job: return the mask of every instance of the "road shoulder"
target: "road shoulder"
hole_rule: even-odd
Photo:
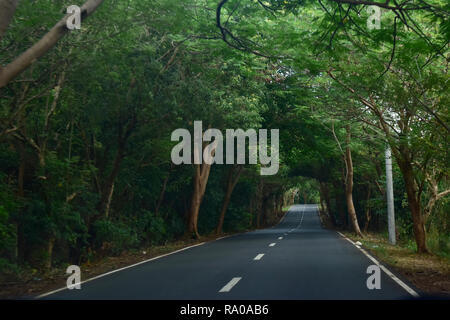
[[[346,237],[350,238],[353,242],[359,241],[362,243],[362,247],[383,264],[409,282],[423,293],[431,297],[438,298],[450,299],[450,263],[449,259],[430,254],[418,254],[409,249],[399,245],[395,246],[390,245],[387,240],[382,235],[369,233],[363,238],[358,237],[350,232],[342,232]]]

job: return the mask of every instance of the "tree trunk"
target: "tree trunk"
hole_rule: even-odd
[[[267,211],[268,201],[269,199],[263,195],[263,197],[261,201],[261,207],[259,211],[258,210],[257,221],[257,228],[259,229],[262,225],[262,220],[264,220],[264,216],[265,216]]]
[[[237,165],[239,166],[232,166],[229,171],[227,179],[227,184],[224,197],[222,208],[219,216],[219,220],[216,229],[216,234],[221,234],[223,229],[224,218],[228,207],[230,202],[232,193],[238,181],[242,171],[243,166],[241,165]],[[234,172],[237,171],[235,178],[234,176]]]
[[[54,237],[50,237],[48,240],[47,245],[47,257],[45,265],[46,270],[50,270],[52,265],[53,250],[55,241],[55,239]]]
[[[124,157],[125,147],[125,143],[119,143],[118,149],[117,151],[112,170],[103,186],[101,194],[101,198],[97,208],[98,208],[99,214],[105,216],[107,219],[109,210],[108,205],[111,202],[115,181],[119,173],[121,163]]]
[[[371,195],[371,188],[369,183],[368,187],[366,203],[366,209],[365,216],[366,218],[364,228],[363,227],[364,233],[367,233],[369,225],[371,218],[371,216],[370,211],[371,213],[370,207],[368,203],[370,199]]]
[[[190,236],[190,238],[194,234],[195,238],[199,239],[198,226],[198,216],[201,203],[201,194],[200,187],[201,189],[200,182],[200,178],[195,177],[194,182],[194,189],[191,201],[191,205],[189,211],[187,229],[188,236]],[[194,165],[197,166],[199,165]]]
[[[214,140],[213,144],[210,145],[204,148],[201,146],[197,146],[194,142],[194,160],[197,154],[201,160],[201,155],[203,155],[203,160],[201,164],[194,164],[195,171],[193,180],[194,186],[194,190],[192,197],[190,209],[188,214],[188,218],[186,234],[189,237],[193,235],[197,239],[201,238],[198,232],[198,219],[199,211],[206,189],[207,184],[209,177],[211,166],[213,162],[213,158],[218,144],[218,140]],[[204,151],[208,150],[208,152]]]
[[[277,218],[281,218],[283,210],[283,194],[279,194],[278,198],[277,209],[278,213],[277,211]]]
[[[24,184],[26,164],[26,157],[25,148],[22,142],[18,140],[18,148],[20,156],[20,163],[18,171],[18,195],[19,199],[24,197]],[[21,220],[19,217],[15,222],[16,226],[16,232],[15,255],[15,260],[20,263],[22,256],[24,239],[23,236],[24,236],[22,231]]]
[[[195,164],[194,187],[188,218],[187,231],[188,236],[194,235],[197,239],[201,238],[198,232],[198,219],[199,211],[203,197],[205,193],[211,167],[212,166],[208,164],[205,163],[201,164]]]
[[[326,182],[320,182],[319,184],[321,193],[325,202],[326,210],[327,213],[333,226],[336,226],[336,220],[332,212],[331,207],[331,202],[330,197],[329,190],[328,186]]]
[[[344,193],[343,195],[341,191],[342,189],[342,182],[340,181],[333,181],[333,185],[335,192],[336,208],[338,212],[339,216],[339,225],[344,229],[348,228],[347,227],[347,216],[345,212],[345,207],[342,199],[344,198]]]
[[[428,253],[426,242],[426,232],[424,220],[421,212],[421,208],[420,199],[418,199],[418,195],[417,186],[415,182],[411,162],[407,160],[409,158],[403,157],[407,159],[402,159],[398,162],[405,184],[408,202],[411,211],[413,223],[413,229],[418,253]],[[404,156],[403,151],[401,156]]]
[[[346,146],[345,161],[347,170],[346,181],[346,201],[348,210],[348,214],[354,231],[358,236],[363,237],[362,233],[361,233],[357,219],[356,212],[354,206],[352,193],[353,189],[353,175],[354,173],[351,153],[350,144],[351,134],[350,125],[347,125],[346,128],[347,133],[346,140]]]
[[[155,215],[158,216],[159,214],[159,210],[163,201],[167,185],[170,175],[170,171],[169,171],[163,182],[163,184],[158,200],[157,204],[155,208]]]
[[[117,150],[112,169],[102,188],[101,193],[101,198],[97,208],[99,215],[103,215],[107,218],[108,213],[106,210],[109,202],[110,203],[114,187],[115,181],[118,175],[120,170],[120,166],[125,156],[126,146],[128,140],[132,133],[135,129],[137,124],[137,118],[136,114],[133,114],[131,119],[125,127],[125,131],[121,124],[119,124],[119,135],[117,145]],[[130,85],[130,89],[133,85],[133,80]]]
[[[218,235],[222,233],[224,220],[225,214],[227,210],[228,206],[230,202],[232,192],[231,188],[229,189],[227,188],[226,194],[225,194],[222,207],[219,218],[219,221],[216,230],[216,234]]]
[[[0,40],[1,40],[11,22],[17,7],[19,0],[0,0]]]
[[[263,194],[264,182],[261,178],[258,184],[255,196],[254,197],[254,219],[252,219],[252,225],[257,227],[258,229],[259,227],[260,218],[262,207],[262,200]]]
[[[115,183],[114,181],[110,189],[110,190],[105,207],[105,214],[104,214],[106,219],[108,219],[111,205],[112,198],[114,191]]]

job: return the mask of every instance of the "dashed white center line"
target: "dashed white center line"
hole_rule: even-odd
[[[243,278],[241,277],[235,277],[222,288],[219,292],[228,292]]]
[[[276,245],[276,243],[273,243],[269,244],[269,247],[272,247]]]
[[[284,238],[282,237],[278,237],[279,240],[282,240]]]
[[[261,260],[261,258],[265,255],[263,254],[259,254],[253,259],[256,260]]]

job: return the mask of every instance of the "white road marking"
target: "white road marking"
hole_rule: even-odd
[[[298,229],[301,227],[303,221],[305,210],[305,205],[303,205],[302,213],[299,224],[297,224],[299,225],[295,228]]]
[[[198,244],[183,248],[172,252],[155,257],[134,264],[121,268],[90,278],[79,283],[83,284],[102,277],[121,271],[149,262],[155,260],[174,254],[185,250],[205,244],[205,242],[203,242]],[[50,295],[64,290],[67,290],[67,287],[65,287],[42,294],[34,298],[35,299],[39,299]]]
[[[276,243],[273,243],[269,244],[269,247],[272,247],[276,245]]]
[[[363,249],[357,245],[357,244],[347,237],[340,232],[338,232],[341,236],[355,246],[374,263],[380,267],[385,273],[399,285],[412,296],[417,298],[420,297],[418,293],[407,285],[397,277],[389,270],[373,257]]]
[[[219,292],[228,292],[243,278],[241,277],[235,277],[222,288]]]
[[[259,254],[253,259],[256,260],[261,260],[261,258],[265,255],[263,254]]]
[[[282,240],[284,238],[282,237],[278,237],[278,240]]]

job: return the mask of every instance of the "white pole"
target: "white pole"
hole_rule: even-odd
[[[392,166],[391,150],[389,146],[387,146],[385,155],[386,165],[386,185],[387,201],[388,221],[388,225],[389,241],[392,245],[396,245],[395,226],[394,200],[393,189]]]

